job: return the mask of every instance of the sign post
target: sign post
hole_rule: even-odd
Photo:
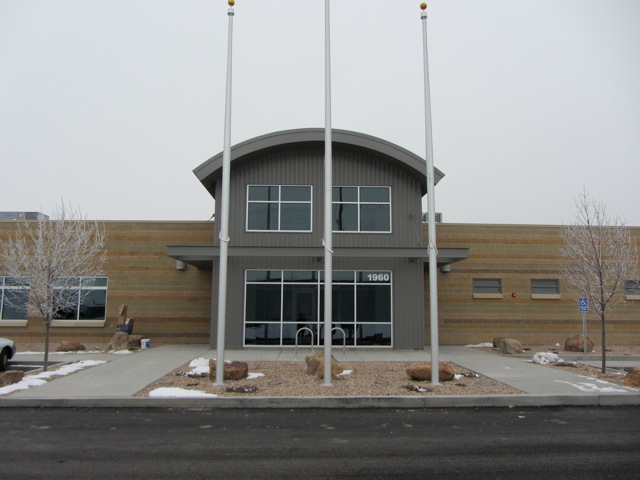
[[[579,310],[582,314],[583,330],[583,350],[585,355],[587,355],[587,337],[586,318],[586,314],[589,310],[588,298],[584,297],[580,297],[578,300],[579,306]]]

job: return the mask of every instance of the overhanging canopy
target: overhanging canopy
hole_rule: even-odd
[[[230,257],[315,257],[322,258],[324,254],[324,247],[239,247],[229,246],[228,251]],[[334,248],[334,257],[365,258],[402,258],[419,259],[423,261],[428,260],[428,250],[424,248]],[[212,268],[213,260],[219,256],[219,246],[168,246],[168,256],[174,259],[199,268]],[[438,252],[437,262],[439,266],[453,263],[468,258],[468,248],[440,248]]]

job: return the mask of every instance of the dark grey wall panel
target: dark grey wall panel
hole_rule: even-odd
[[[231,172],[230,215],[230,245],[243,246],[319,246],[323,235],[324,177],[324,149],[305,145],[262,153],[233,166]],[[421,247],[421,187],[418,180],[382,157],[356,150],[336,147],[333,156],[333,184],[343,186],[390,186],[392,190],[392,234],[336,233],[332,236],[334,247]],[[246,232],[246,189],[248,184],[300,185],[313,185],[312,233]],[[215,190],[220,191],[221,187],[219,179]],[[220,244],[217,231],[215,244]],[[220,199],[216,208],[220,212]],[[221,222],[216,222],[217,230]]]
[[[412,261],[408,259],[364,259],[334,258],[334,270],[392,270],[393,308],[393,348],[424,348],[424,291],[422,262],[418,260]],[[263,257],[229,258],[227,297],[227,322],[225,328],[226,348],[243,348],[244,296],[244,273],[246,269],[300,269],[320,270],[324,268],[322,260],[306,257],[277,258]],[[211,345],[216,346],[217,330],[217,307],[218,269],[215,261],[213,279]]]

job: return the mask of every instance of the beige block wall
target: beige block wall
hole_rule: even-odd
[[[439,248],[456,247],[469,248],[469,258],[451,265],[451,273],[438,272],[439,306],[439,338],[442,345],[463,345],[490,341],[496,336],[514,337],[526,343],[563,343],[565,336],[582,333],[582,322],[575,297],[568,292],[564,281],[560,279],[561,296],[559,300],[533,300],[530,294],[530,278],[560,278],[559,226],[439,224],[437,231]],[[108,235],[108,262],[105,268],[108,277],[107,320],[102,327],[52,327],[52,344],[67,339],[101,342],[108,341],[117,329],[119,305],[128,304],[128,315],[135,319],[134,333],[150,338],[153,345],[168,343],[209,343],[210,330],[212,271],[188,266],[185,271],[176,270],[176,261],[166,256],[167,245],[213,245],[213,222],[119,222],[104,222]],[[607,344],[640,344],[640,301],[629,301],[626,306],[617,305],[607,316]],[[26,327],[0,327],[0,335],[12,338],[18,342],[41,341],[45,337],[41,318],[30,318]],[[503,293],[502,299],[473,299],[472,278],[502,278]],[[598,346],[600,342],[600,320],[591,312],[588,316],[588,333]],[[428,275],[425,269],[425,344],[430,345]],[[17,227],[16,223],[0,222],[0,239],[6,239]],[[633,228],[634,237],[640,242],[640,228]],[[426,242],[426,226],[423,232]]]
[[[560,274],[560,226],[439,224],[437,228],[438,247],[469,247],[469,258],[451,265],[451,273],[438,272],[439,310],[439,338],[442,345],[461,345],[492,341],[495,336],[512,337],[529,344],[562,344],[567,336],[582,333],[582,316],[578,309],[576,296],[570,293]],[[640,301],[630,301],[625,305],[616,305],[606,316],[607,345],[640,344]],[[561,299],[545,300],[531,298],[529,281],[533,278],[559,278]],[[472,282],[474,278],[502,278],[503,295],[501,299],[473,299]],[[587,316],[588,335],[597,345],[601,345],[601,324],[599,318],[592,311]],[[428,275],[425,271],[426,298],[425,343],[430,344],[429,327]],[[632,228],[632,234],[640,245],[640,228]],[[635,277],[640,278],[640,271]]]
[[[213,241],[213,223],[203,222],[132,222],[109,221],[103,223],[108,234],[107,248],[108,258],[104,271],[108,277],[107,318],[103,327],[51,327],[51,343],[53,347],[62,340],[75,339],[86,341],[89,349],[91,341],[102,343],[109,340],[117,330],[119,305],[128,305],[128,316],[135,320],[133,333],[149,337],[153,345],[168,343],[209,343],[210,325],[211,270],[202,270],[189,266],[184,271],[176,270],[176,261],[166,255],[168,245],[211,245]],[[44,341],[44,328],[41,318],[31,317],[25,327],[0,327],[0,336],[6,336],[15,340],[20,348],[20,342]],[[0,239],[4,239],[18,227],[15,223],[1,222],[0,227]]]

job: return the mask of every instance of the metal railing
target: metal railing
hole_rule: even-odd
[[[314,334],[312,330],[308,327],[303,327],[299,329],[298,329],[296,333],[295,340],[295,346],[294,359],[297,360],[298,336],[299,337],[300,332],[307,330],[311,335],[311,344],[310,344],[312,353],[314,350]]]
[[[310,333],[311,337],[311,344],[310,344],[312,353],[314,350],[314,334],[312,330],[308,327],[302,327],[296,331],[295,342],[294,360],[297,360],[298,338],[301,332],[306,330]],[[337,327],[333,327],[331,332],[336,331],[341,331],[343,338],[343,362],[346,358],[346,333],[343,328]]]

